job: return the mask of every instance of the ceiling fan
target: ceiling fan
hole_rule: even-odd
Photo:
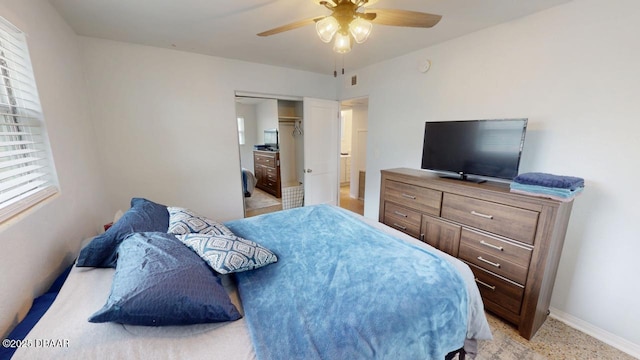
[[[315,23],[317,34],[323,42],[328,43],[335,37],[333,50],[338,53],[348,53],[351,49],[351,37],[358,43],[363,43],[369,37],[374,23],[382,25],[429,28],[437,24],[442,19],[440,15],[397,9],[372,9],[364,8],[370,0],[333,0],[331,1],[319,1],[319,4],[324,6],[333,12],[328,16],[321,16],[298,21],[271,29],[257,34],[259,36],[269,36]]]

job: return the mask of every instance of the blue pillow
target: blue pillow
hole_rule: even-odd
[[[118,251],[119,257],[110,295],[104,307],[91,316],[89,322],[113,322],[125,324],[154,326],[177,325],[231,321],[242,317],[230,300],[220,280],[199,256],[183,244],[173,235],[166,233],[149,232],[133,234],[122,242]]]
[[[115,268],[117,260],[117,246],[130,234],[136,232],[167,232],[169,221],[169,214],[166,206],[141,198],[133,198],[131,201],[131,208],[114,224],[104,233],[95,237],[90,243],[81,250],[77,261],[76,266],[81,267],[105,267]]]

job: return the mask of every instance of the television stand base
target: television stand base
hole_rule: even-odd
[[[457,175],[437,175],[441,178],[451,179],[456,180],[481,184],[479,183],[484,183],[488,180],[481,179],[479,178],[469,177],[466,175],[460,174],[462,175],[455,176]]]

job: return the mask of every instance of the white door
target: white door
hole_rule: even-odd
[[[338,205],[339,158],[339,103],[335,101],[309,98],[304,98],[303,103],[304,145],[304,205],[327,204]]]

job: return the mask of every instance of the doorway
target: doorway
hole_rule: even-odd
[[[366,181],[366,150],[368,111],[368,97],[342,101],[341,106],[340,164],[340,196],[339,201],[340,207],[364,215],[364,193]]]
[[[236,109],[243,194],[244,198],[245,217],[302,206],[320,204],[338,205],[339,201],[339,132],[339,105],[338,101],[304,97],[300,98],[264,95],[236,92]],[[271,195],[269,199],[278,202],[254,208],[250,204],[255,193],[263,195],[259,190],[263,190]]]
[[[302,124],[302,100],[295,100],[247,96],[236,96],[236,113],[238,125],[238,133],[245,216],[249,217],[303,205],[303,150],[304,142]]]
[[[242,169],[242,185],[244,200],[245,217],[276,211],[282,209],[280,196],[264,190],[262,178],[266,173],[258,162],[261,158],[256,158],[256,146],[265,144],[264,134],[266,129],[268,135],[270,130],[277,132],[277,117],[276,113],[277,105],[276,100],[272,99],[241,97],[236,97],[236,113],[238,125],[238,133],[241,169]],[[275,152],[267,152],[271,149],[264,148],[265,159],[270,155],[275,156]],[[259,178],[262,180],[260,184],[258,182]]]

